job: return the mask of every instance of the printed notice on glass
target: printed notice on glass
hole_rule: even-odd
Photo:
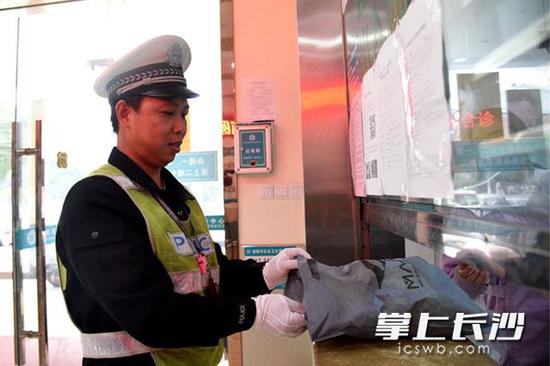
[[[342,12],[344,15],[345,11],[345,10],[348,0],[343,0],[341,1],[342,5]]]
[[[353,182],[354,195],[362,197],[366,196],[365,189],[365,172],[364,149],[363,145],[362,116],[361,93],[357,93],[351,102],[350,109],[350,115],[349,140],[350,152],[351,170]]]
[[[432,198],[452,196],[453,187],[451,173],[451,149],[449,112],[444,91],[441,11],[439,1],[427,0],[414,0],[411,4],[401,21],[396,32],[406,60],[404,67],[405,72],[408,77],[408,89],[409,118],[407,127],[409,150],[407,165],[407,186],[408,196],[413,197]]]
[[[239,120],[243,122],[251,122],[261,120],[276,120],[276,87],[275,80],[271,79],[256,79],[254,80],[244,80],[242,86],[242,97],[240,107]]]
[[[399,56],[399,45],[393,33],[384,42],[379,52],[375,65],[375,113],[376,123],[380,131],[379,141],[382,170],[382,180],[383,194],[403,196],[406,192],[407,166],[407,147],[405,101],[402,84],[401,72],[397,61]]]
[[[365,172],[366,182],[366,195],[383,195],[381,175],[382,177],[380,154],[380,137],[381,129],[377,120],[376,111],[376,102],[375,77],[374,68],[370,68],[363,77],[361,94],[362,98],[363,131],[364,151]]]

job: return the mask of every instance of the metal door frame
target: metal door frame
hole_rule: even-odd
[[[12,256],[13,265],[12,270],[14,315],[14,349],[15,365],[26,365],[26,357],[24,344],[25,338],[38,338],[39,366],[48,366],[47,310],[46,306],[45,243],[43,235],[45,221],[42,214],[42,192],[44,185],[44,162],[42,156],[42,121],[38,119],[35,123],[35,148],[19,148],[20,132],[19,134],[20,123],[12,122],[12,144],[11,149],[12,157],[11,161],[12,165]],[[21,229],[19,214],[19,198],[21,179],[20,157],[29,156],[35,156],[35,222],[36,256],[37,307],[38,317],[38,330],[25,330],[24,325],[23,290],[23,277],[20,259],[20,253],[17,245],[16,236],[17,231]]]

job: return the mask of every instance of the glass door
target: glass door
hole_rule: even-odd
[[[17,100],[18,119],[22,126],[32,126],[35,120],[42,120],[42,129],[44,169],[43,208],[44,226],[43,236],[45,245],[46,310],[48,345],[48,359],[51,365],[76,365],[81,363],[81,352],[79,342],[79,333],[70,320],[64,304],[56,263],[55,238],[57,223],[66,193],[75,182],[84,177],[94,168],[104,162],[116,139],[109,129],[96,128],[101,114],[106,115],[108,111],[106,107],[99,106],[90,90],[90,85],[102,69],[93,63],[90,56],[90,45],[95,43],[91,31],[95,17],[85,17],[87,2],[82,4],[75,3],[22,10],[19,13],[18,79]],[[21,266],[30,272],[29,281],[34,281],[35,265],[32,242],[29,249],[21,245]],[[32,206],[32,199],[26,197],[31,191],[22,187],[20,201],[22,223],[20,231],[28,230],[32,221],[25,222],[25,207]],[[41,314],[30,311],[31,307],[25,307],[25,327],[35,329]],[[26,345],[26,358],[33,365],[37,356],[34,347]],[[25,295],[25,301],[33,303],[39,301],[39,297],[29,300],[30,295]],[[26,282],[22,290],[27,293]]]
[[[14,331],[13,312],[12,251],[12,235],[11,172],[11,123],[15,118],[15,77],[17,30],[17,19],[5,17],[0,13],[0,113],[0,292],[2,299],[0,303],[0,365],[13,364],[13,337]]]

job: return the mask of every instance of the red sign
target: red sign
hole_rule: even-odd
[[[233,136],[235,133],[235,125],[236,125],[235,121],[222,120],[222,130],[223,136]]]
[[[461,121],[463,129],[472,129],[476,127],[475,124],[476,120],[478,121],[479,127],[483,128],[487,128],[495,123],[495,117],[491,112],[486,110],[486,111],[480,111],[476,117],[472,112],[466,112],[462,113],[461,117]]]

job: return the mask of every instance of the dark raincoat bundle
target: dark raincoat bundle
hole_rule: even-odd
[[[379,313],[411,313],[410,336],[415,336],[420,313],[426,312],[433,316],[449,316],[449,321],[428,321],[428,336],[451,336],[453,329],[453,321],[457,312],[469,313],[481,313],[480,308],[441,270],[418,257],[382,260],[360,260],[338,267],[328,266],[311,259],[299,257],[299,269],[290,273],[285,289],[285,295],[304,304],[306,309],[306,322],[313,341],[318,341],[342,335],[346,335],[360,338],[383,339],[375,336]],[[464,327],[464,334],[469,330]]]

